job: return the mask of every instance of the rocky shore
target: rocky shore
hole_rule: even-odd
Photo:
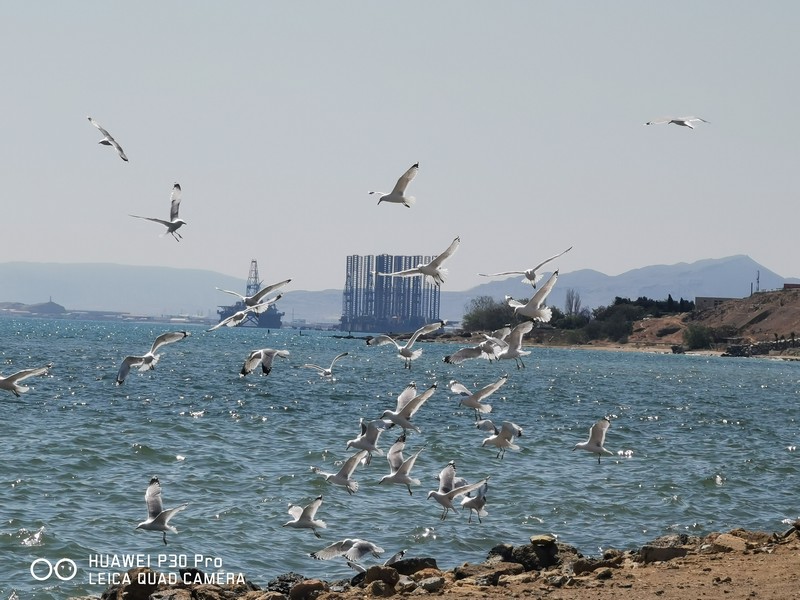
[[[182,581],[172,584],[155,583],[157,574],[149,569],[134,569],[127,572],[129,583],[113,586],[103,593],[101,600],[346,600],[400,596],[448,598],[547,598],[553,600],[685,599],[690,598],[794,598],[800,596],[800,521],[781,534],[737,530],[700,537],[673,535],[661,537],[635,551],[606,550],[601,558],[584,557],[574,548],[548,535],[536,535],[521,547],[504,544],[491,548],[485,561],[479,564],[466,563],[448,571],[439,570],[434,558],[404,558],[388,566],[373,566],[349,580],[328,582],[291,573],[282,575],[264,585],[256,585],[240,574],[232,583],[202,583],[209,575],[195,570],[180,572]]]

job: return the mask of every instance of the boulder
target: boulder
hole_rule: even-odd
[[[415,573],[424,569],[438,569],[438,567],[435,559],[430,557],[421,558],[413,557],[399,560],[391,564],[391,567],[401,575],[412,575]]]
[[[375,581],[382,581],[392,588],[396,585],[400,578],[400,574],[391,566],[375,565],[367,570],[365,574],[364,583],[369,584]]]
[[[501,576],[519,574],[526,571],[522,564],[510,562],[498,562],[475,564],[466,563],[458,567],[453,570],[454,578],[457,580],[468,578],[472,579],[479,585],[487,585],[494,586],[498,585]]]
[[[289,600],[311,600],[318,594],[328,589],[327,583],[321,580],[315,579],[308,579],[295,584],[291,589],[289,593]]]

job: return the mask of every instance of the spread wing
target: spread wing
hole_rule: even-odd
[[[148,513],[148,517],[152,519],[156,518],[163,510],[161,491],[161,487],[157,477],[153,477],[150,481],[145,493],[145,497]]]
[[[429,267],[438,267],[448,258],[456,251],[460,243],[460,237],[456,237],[451,243],[449,247],[441,254],[429,263]]]
[[[149,353],[154,354],[161,346],[181,340],[191,335],[189,332],[183,331],[178,331],[174,332],[170,332],[159,335],[155,340]]]
[[[403,195],[407,186],[416,175],[419,167],[419,163],[415,163],[400,177],[391,193],[393,195]]]
[[[532,271],[536,271],[544,265],[553,260],[561,256],[573,248],[572,247],[571,245],[570,247],[563,251],[557,254],[546,259],[542,262],[533,268]]]
[[[176,182],[173,187],[171,194],[171,199],[170,220],[173,221],[178,219],[180,203],[181,201],[181,186]]]

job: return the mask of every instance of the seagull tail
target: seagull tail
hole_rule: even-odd
[[[543,307],[538,310],[536,314],[533,318],[544,323],[546,323],[550,321],[552,317],[552,311],[550,307]]]
[[[413,196],[407,196],[404,201],[403,203],[406,207],[410,208],[416,201],[416,198]]]

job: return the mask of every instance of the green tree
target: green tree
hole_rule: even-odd
[[[500,328],[507,324],[512,322],[515,316],[512,308],[502,302],[497,302],[490,296],[479,296],[472,299],[465,307],[465,313],[462,319],[462,328],[466,331],[488,331]]]

